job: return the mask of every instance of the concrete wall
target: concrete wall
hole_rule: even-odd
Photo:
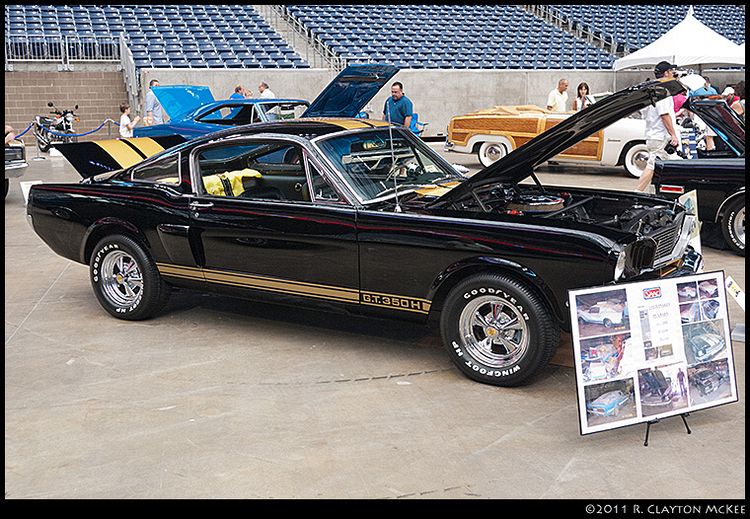
[[[421,121],[430,122],[425,134],[432,136],[445,131],[452,116],[502,104],[530,104],[545,105],[548,94],[562,76],[570,81],[569,108],[577,85],[583,80],[589,84],[592,93],[618,90],[654,77],[650,71],[635,71],[547,70],[445,70],[407,69],[399,72],[392,81],[402,81],[407,96],[412,100]],[[336,74],[326,69],[283,70],[271,69],[205,70],[168,69],[142,70],[142,85],[147,85],[151,78],[158,78],[162,84],[192,84],[209,86],[217,99],[229,97],[236,84],[241,84],[258,94],[257,86],[261,80],[267,82],[278,97],[314,99]],[[710,72],[713,84],[722,87],[728,83],[734,83],[744,78],[744,71]],[[372,101],[373,117],[380,118],[390,88],[384,87]]]
[[[122,73],[117,71],[81,71],[67,72],[19,70],[5,73],[5,93],[4,122],[9,124],[19,133],[23,131],[36,115],[47,115],[50,110],[46,102],[53,101],[60,110],[71,109],[78,103],[79,109],[80,123],[74,123],[74,132],[84,133],[98,127],[105,119],[110,118],[119,121],[119,105],[127,99]],[[108,138],[106,125],[102,130],[86,137],[87,140],[102,139]],[[36,145],[31,129],[22,139],[28,145]],[[118,136],[117,127],[112,126],[112,139]]]

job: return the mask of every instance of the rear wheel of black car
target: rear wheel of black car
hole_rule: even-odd
[[[441,317],[441,331],[444,345],[456,366],[472,380],[498,386],[516,386],[524,383],[543,368],[549,362],[559,341],[559,328],[551,313],[539,296],[522,283],[500,274],[483,274],[468,279],[458,284],[447,297]]]
[[[97,298],[102,306],[112,315],[118,318],[128,320],[140,320],[152,317],[158,313],[166,303],[169,296],[169,288],[162,279],[154,262],[143,248],[131,238],[121,235],[112,235],[101,240],[94,249],[90,261],[90,279]]]
[[[745,255],[745,202],[744,197],[740,197],[729,203],[724,213],[721,224],[722,232],[727,243],[732,250],[736,253],[743,256]]]

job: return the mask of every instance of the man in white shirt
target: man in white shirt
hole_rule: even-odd
[[[558,86],[549,93],[547,103],[547,110],[557,113],[565,113],[568,96],[567,91],[569,84],[568,79],[559,79]]]
[[[260,93],[260,98],[276,98],[276,97],[275,93],[270,90],[269,86],[265,82],[261,82],[258,88],[258,89]]]
[[[676,122],[673,97],[669,96],[641,110],[646,126],[645,140],[649,155],[647,164],[637,186],[636,191],[645,192],[650,185],[653,176],[656,158],[667,159],[669,155],[664,148],[669,144],[675,147],[679,145],[679,140],[676,130]],[[655,78],[673,78],[676,66],[663,60],[654,67]]]

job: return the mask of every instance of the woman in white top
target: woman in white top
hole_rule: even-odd
[[[129,116],[130,112],[130,106],[127,102],[120,105],[120,110],[122,114],[120,120],[120,124],[119,133],[122,138],[128,138],[133,137],[133,129],[137,124],[140,120],[140,116],[136,116],[132,121]]]
[[[588,105],[588,101],[586,98],[589,94],[589,87],[586,82],[581,82],[578,86],[576,92],[576,97],[573,103],[573,111],[579,111]]]

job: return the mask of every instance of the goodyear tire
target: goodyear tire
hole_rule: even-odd
[[[744,197],[740,197],[731,202],[727,207],[724,213],[721,224],[722,232],[727,243],[734,253],[745,256],[745,202]]]
[[[470,379],[483,383],[500,386],[516,386],[525,383],[548,363],[554,352],[559,340],[559,328],[550,311],[538,296],[525,285],[501,274],[483,274],[468,279],[458,284],[448,295],[441,317],[441,333],[444,345],[454,363]]]
[[[92,286],[98,300],[105,310],[115,317],[126,320],[140,320],[152,317],[163,308],[169,296],[169,289],[162,279],[155,264],[143,247],[127,236],[113,235],[100,240],[94,249],[90,261],[90,278]]]

